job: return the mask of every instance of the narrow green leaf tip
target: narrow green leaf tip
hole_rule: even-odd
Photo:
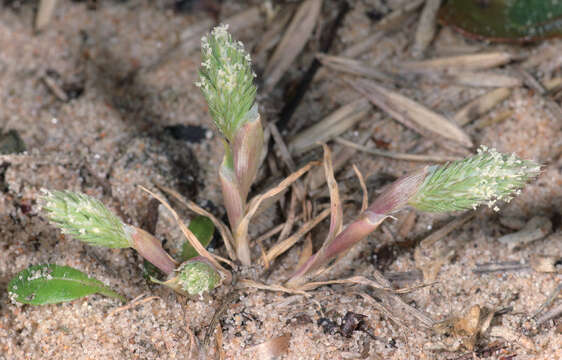
[[[409,201],[410,205],[422,211],[442,212],[473,209],[482,204],[486,204],[495,211],[499,211],[497,201],[502,200],[508,203],[514,195],[518,195],[526,183],[540,174],[540,165],[534,162],[518,158],[515,154],[507,155],[498,152],[485,146],[481,146],[478,150],[476,155],[438,167],[432,167],[424,182],[418,191]]]
[[[247,115],[254,103],[256,95],[256,88],[253,82],[256,73],[252,72],[250,55],[245,51],[244,46],[240,41],[234,41],[228,31],[228,25],[221,25],[213,29],[210,33],[201,39],[202,63],[199,73],[200,77],[196,84],[201,90],[206,99],[211,114],[217,127],[228,141],[232,141],[236,132],[247,119]]]
[[[125,230],[124,225],[119,218],[110,211],[99,201],[85,194],[68,191],[56,191],[42,190],[43,194],[40,199],[43,210],[51,223],[60,228],[64,234],[70,235],[77,239],[92,245],[114,248],[123,248],[130,247],[130,237]]]
[[[14,302],[35,305],[41,305],[59,303],[69,301],[96,293],[126,301],[124,297],[103,284],[101,281],[89,277],[80,271],[68,266],[61,266],[53,264],[32,266],[16,274],[8,284],[8,292],[10,299]]]

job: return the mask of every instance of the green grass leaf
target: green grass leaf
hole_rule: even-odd
[[[43,265],[34,265],[20,272],[12,279],[8,285],[8,291],[11,299],[24,304],[39,305],[51,304],[69,301],[96,293],[119,299],[125,303],[126,299],[106,286],[100,281],[89,277],[80,271],[68,266],[61,266],[53,264],[47,264]]]
[[[205,247],[207,247],[211,240],[215,230],[214,225],[208,217],[199,215],[191,219],[190,223],[188,227],[197,238],[201,244]],[[181,262],[186,261],[199,255],[187,240],[183,245],[181,255]]]
[[[492,0],[482,1],[448,0],[441,9],[439,15],[441,21],[461,30],[467,36],[496,41],[508,42],[525,41],[533,41],[542,38],[562,36],[562,1],[550,0]]]

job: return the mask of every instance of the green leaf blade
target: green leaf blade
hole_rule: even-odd
[[[106,286],[99,280],[89,277],[80,271],[68,266],[61,266],[53,264],[32,266],[18,273],[10,282],[8,286],[8,292],[13,300],[21,303],[33,305],[42,305],[59,303],[73,300],[96,293],[126,301],[123,296],[115,292]]]
[[[213,236],[215,229],[214,225],[209,218],[205,216],[200,215],[192,218],[188,227],[191,232],[196,236],[199,241],[204,247],[208,246]],[[180,257],[181,262],[186,261],[200,255],[187,240],[182,247],[182,251]]]

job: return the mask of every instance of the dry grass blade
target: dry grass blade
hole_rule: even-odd
[[[47,26],[51,19],[54,11],[56,7],[57,0],[41,0],[40,2],[35,21],[35,31],[39,31],[43,29]]]
[[[509,118],[514,115],[514,111],[509,109],[501,112],[493,116],[482,118],[475,122],[474,127],[475,130],[480,130],[492,125],[501,123]]]
[[[335,179],[331,155],[331,152],[327,145],[323,144],[324,156],[324,164],[325,174],[330,196],[330,205],[331,213],[329,233],[322,247],[325,247],[332,243],[332,242],[341,231],[343,226],[343,210],[337,182]]]
[[[232,245],[234,242],[232,234],[229,228],[222,221],[218,219],[212,214],[191,201],[186,200],[183,196],[174,190],[170,188],[161,185],[157,185],[157,187],[166,193],[173,197],[181,204],[185,206],[196,214],[208,217],[213,223],[218,230],[224,240],[228,255],[234,262],[236,258],[235,252]]]
[[[311,234],[308,234],[305,239],[303,247],[299,255],[299,259],[297,263],[296,268],[300,268],[312,255],[313,253],[312,238]]]
[[[224,360],[226,356],[223,346],[223,337],[222,328],[221,324],[217,324],[216,329],[216,338],[215,336],[217,352],[219,356],[219,360]]]
[[[282,231],[285,226],[285,224],[283,223],[274,227],[261,235],[257,238],[254,240],[259,243],[264,241],[270,238],[278,233]]]
[[[232,276],[230,272],[220,265],[214,255],[207,251],[203,245],[199,241],[195,235],[188,229],[180,218],[176,211],[171,207],[163,197],[153,192],[142,186],[138,186],[143,190],[155,198],[161,203],[169,210],[176,221],[182,232],[191,245],[198,253],[200,255],[204,257],[208,260],[219,270],[224,273],[227,279],[227,282],[231,282]]]
[[[290,201],[288,214],[283,228],[278,238],[278,242],[287,238],[294,225],[296,217],[296,210],[297,200],[296,193],[294,190],[291,194],[291,199]]]
[[[464,71],[460,72],[457,72],[443,76],[442,79],[445,83],[453,83],[458,85],[474,87],[490,87],[494,88],[503,87],[518,87],[522,86],[522,82],[519,78],[512,76],[491,71],[468,72]]]
[[[378,301],[365,293],[357,293],[386,315],[395,322],[403,327],[409,327],[405,321],[409,314],[417,320],[416,326],[418,323],[430,330],[436,322],[420,311],[405,303],[398,295],[392,294],[386,291],[376,291],[376,296],[381,300]],[[409,322],[413,323],[415,322],[411,321]]]
[[[398,160],[414,161],[425,162],[434,162],[441,163],[445,162],[459,160],[463,158],[459,157],[450,156],[428,155],[423,155],[413,154],[399,153],[371,148],[366,147],[344,139],[342,138],[336,138],[335,141],[343,145],[371,154],[390,158]]]
[[[47,73],[40,78],[42,79],[45,84],[58,99],[63,102],[67,102],[69,99],[68,100],[68,96],[66,93],[57,82],[54,78]]]
[[[390,308],[387,307],[382,304],[369,295],[363,292],[362,292],[355,293],[360,296],[365,300],[371,304],[374,308],[378,310],[397,324],[403,327],[407,327],[407,325],[402,319],[397,317]]]
[[[393,77],[362,62],[350,58],[328,55],[319,53],[315,56],[323,65],[334,70],[341,72],[382,81],[391,82],[397,81]]]
[[[264,92],[269,93],[275,86],[294,60],[302,50],[310,37],[317,21],[322,5],[322,0],[307,0],[301,4],[295,15],[284,36],[268,63],[265,70],[265,74]]]
[[[371,108],[368,100],[364,99],[359,99],[341,107],[314,125],[306,129],[291,139],[288,145],[290,151],[294,154],[300,154],[316,147],[321,143],[326,142],[346,131],[353,126],[360,120],[367,115]]]
[[[275,359],[282,355],[286,353],[288,349],[291,337],[289,334],[283,334],[285,335],[278,336],[258,345],[252,346],[251,350],[255,352],[258,359],[262,359],[267,360]]]
[[[292,247],[299,239],[312,229],[327,217],[330,213],[330,209],[326,209],[313,219],[300,226],[299,230],[295,233],[283,241],[279,242],[274,246],[267,252],[264,260],[268,263],[272,262],[276,258]]]
[[[362,54],[366,52],[379,42],[384,35],[384,31],[376,31],[369,34],[353,44],[342,51],[340,55],[346,57],[352,58],[357,57]]]
[[[446,139],[452,140],[467,147],[472,147],[473,144],[470,138],[464,131],[441,115],[434,112],[414,101],[396,92],[391,91],[383,87],[372,81],[364,80],[358,80],[350,84],[357,90],[369,99],[373,103],[388,113],[399,122],[407,126],[412,123],[421,127],[426,131],[436,134]]]
[[[294,6],[290,6],[293,4],[288,4],[274,15],[272,23],[268,23],[268,30],[260,37],[260,41],[252,52],[254,55],[253,57],[257,63],[265,63],[265,61],[260,61],[266,58],[267,54],[280,40],[283,32],[293,15]]]
[[[156,299],[160,299],[161,301],[161,298],[157,296],[150,296],[143,299],[142,299],[145,295],[146,294],[141,294],[127,304],[123,306],[117,308],[111,311],[105,318],[106,319],[118,313],[129,309],[145,303]]]
[[[562,89],[562,77],[557,77],[550,79],[546,79],[542,81],[542,84],[547,91],[546,94],[552,93],[554,91],[560,90],[561,87]]]
[[[390,30],[403,25],[405,19],[410,13],[414,11],[423,4],[426,0],[414,0],[404,2],[405,5],[393,11],[378,22],[375,27],[376,30]]]
[[[239,231],[243,231],[247,232],[247,229],[250,221],[256,213],[260,206],[266,199],[274,197],[282,192],[312,168],[320,163],[317,161],[312,161],[295,172],[291,174],[275,187],[271,189],[260,195],[255,196],[249,203],[248,210],[240,223],[239,227]]]
[[[473,100],[464,106],[454,115],[453,119],[458,125],[463,126],[483,115],[492,109],[492,108],[506,99],[511,95],[512,90],[507,88],[498,88],[483,95]]]
[[[335,156],[333,160],[333,165],[335,173],[336,172],[346,166],[354,155],[357,149],[350,147],[345,147],[337,151]],[[309,178],[309,188],[313,190],[317,189],[324,184],[326,180],[325,178],[323,169],[318,168],[310,172]],[[366,143],[370,139],[372,134],[374,130],[378,124],[373,122],[367,131],[362,131],[361,135],[356,143],[361,145]]]
[[[207,360],[207,349],[210,343],[210,340],[217,326],[219,326],[220,319],[225,313],[231,307],[233,302],[239,297],[239,289],[235,288],[227,293],[221,301],[215,311],[207,329],[206,329],[202,344],[200,351],[200,354],[204,356],[203,359]]]
[[[426,0],[424,8],[421,14],[416,33],[412,52],[414,57],[418,58],[422,57],[425,51],[431,42],[435,34],[437,13],[441,4],[441,0]]]
[[[472,271],[474,273],[481,274],[495,272],[517,271],[519,270],[528,269],[529,265],[521,263],[520,261],[508,261],[504,262],[493,262],[478,264],[476,266]]]
[[[283,139],[275,123],[271,122],[268,126],[271,132],[271,134],[279,151],[279,154],[281,158],[286,165],[288,169],[292,172],[296,171],[296,167],[295,163],[290,154],[288,148]],[[299,199],[303,199],[305,196],[305,189],[301,182],[296,182],[294,188],[297,194]]]
[[[552,319],[554,319],[558,317],[562,314],[562,303],[560,303],[552,309],[547,312],[541,316],[537,318],[537,324],[541,324]]]
[[[500,337],[511,343],[516,343],[526,349],[530,351],[535,352],[537,349],[535,345],[531,339],[523,334],[517,332],[505,326],[494,326],[490,328],[489,335],[493,337]]]
[[[407,293],[435,284],[435,282],[424,284],[419,285],[407,288],[399,289],[394,289],[382,285],[377,282],[362,276],[356,276],[348,278],[324,281],[312,282],[307,283],[299,287],[300,290],[307,291],[313,290],[321,286],[336,284],[350,284],[363,285],[375,289],[397,294],[402,294]]]
[[[359,181],[362,191],[363,195],[362,196],[362,202],[361,213],[367,209],[368,205],[368,193],[365,181],[363,176],[355,164],[353,164],[353,169]]]
[[[268,285],[257,282],[252,280],[246,279],[242,279],[237,283],[246,287],[277,292],[283,292],[291,294],[300,295],[306,296],[307,297],[312,296],[303,290],[287,288],[280,285]]]
[[[464,55],[438,58],[420,61],[403,62],[400,66],[411,71],[423,72],[448,69],[453,68],[457,70],[461,69],[468,70],[476,70],[493,68],[510,62],[514,58],[509,52],[491,52],[489,53],[485,53]]]

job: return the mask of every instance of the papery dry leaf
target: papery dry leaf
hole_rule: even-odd
[[[349,84],[365,96],[373,103],[388,113],[395,119],[404,125],[418,131],[422,128],[424,133],[431,133],[456,142],[467,147],[472,147],[473,144],[470,138],[464,131],[441,115],[406,97],[396,92],[391,91],[383,87],[372,81],[364,80],[357,80]]]
[[[294,16],[292,21],[283,38],[266,66],[265,73],[264,92],[269,93],[275,86],[307,43],[316,24],[322,5],[322,0],[307,0],[301,4]]]
[[[275,359],[282,355],[286,353],[288,349],[291,337],[288,333],[271,339],[267,341],[258,345],[251,347],[251,350],[257,354],[257,358],[261,360],[268,360]]]

